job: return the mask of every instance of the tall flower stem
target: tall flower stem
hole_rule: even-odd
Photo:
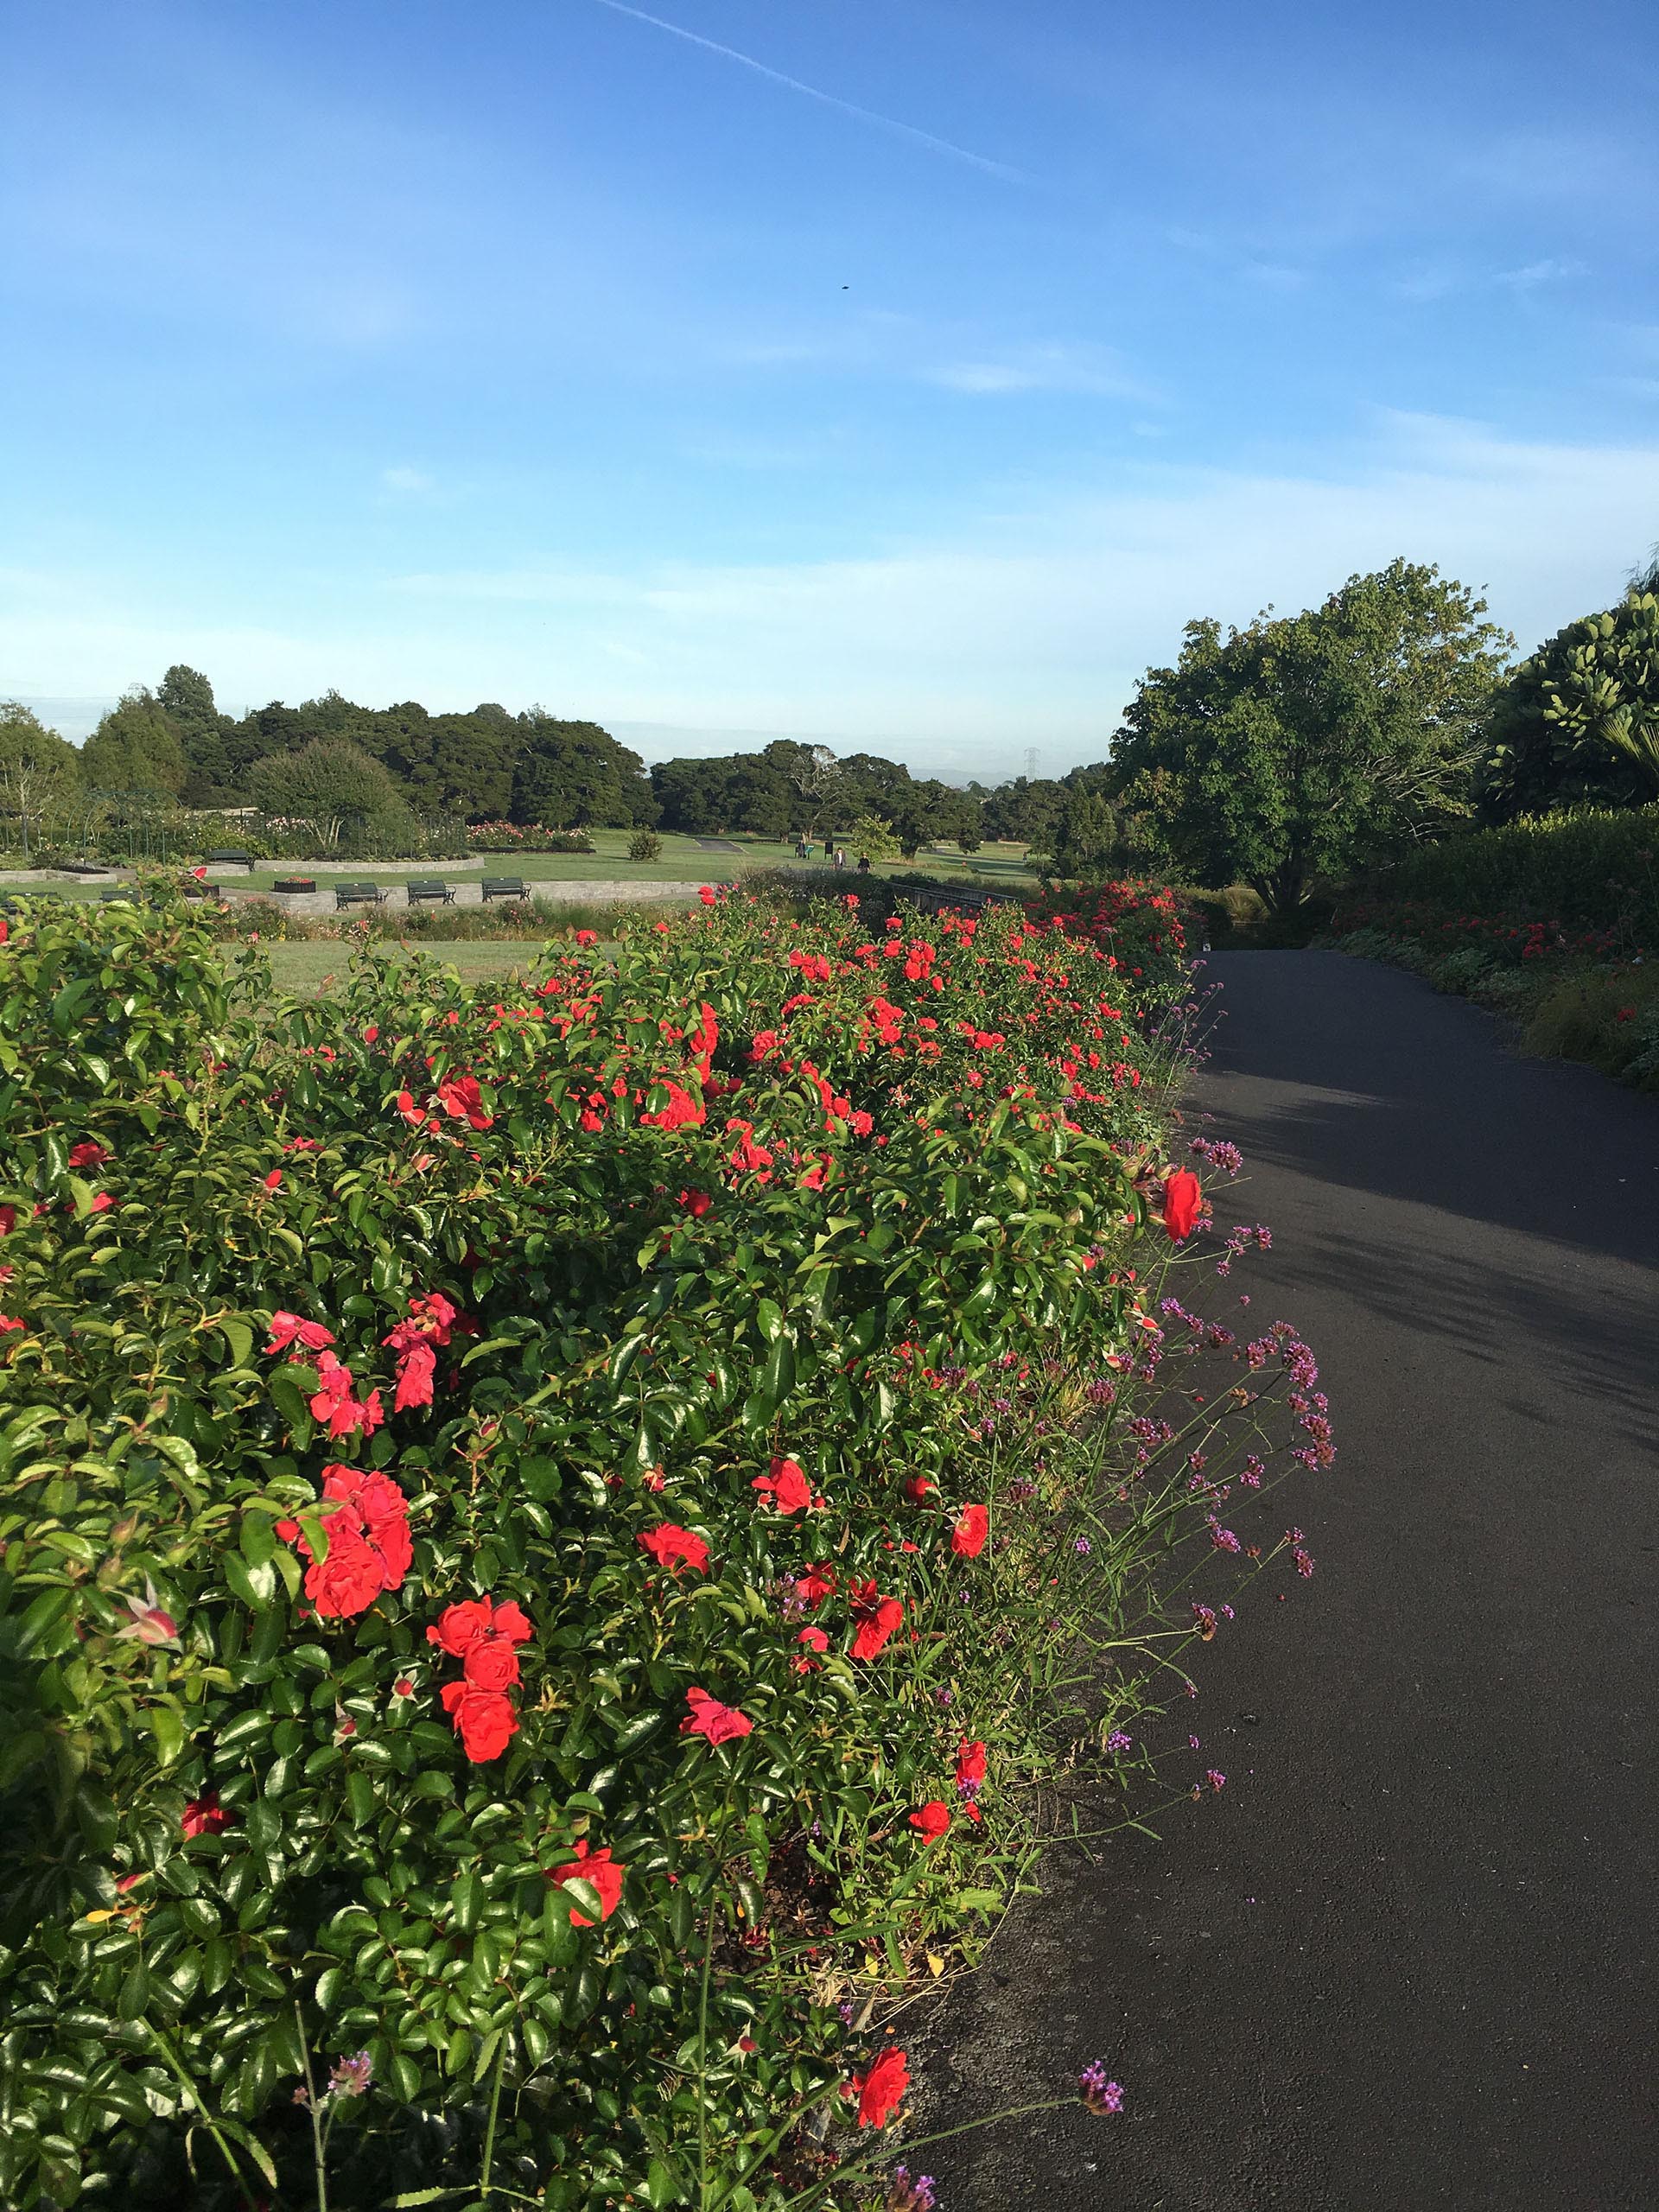
[[[327,2162],[324,2139],[318,2107],[311,2057],[300,2002],[296,1999],[295,2010],[305,2082],[307,2111],[311,2128],[318,2212],[327,2212]]]
[[[510,2026],[503,2026],[496,2062],[480,2169],[480,2187],[482,2201],[487,2203],[492,2193],[492,2172],[499,2104],[511,2032]]]

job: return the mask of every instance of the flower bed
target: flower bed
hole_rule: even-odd
[[[1179,1326],[1240,1363],[1239,1405],[1281,1378],[1319,1464],[1330,1452],[1306,1348],[1282,1329],[1249,1346],[1149,1300],[1163,1255],[1208,1219],[1198,1177],[1162,1163],[1167,1065],[1149,1037],[1186,975],[1157,900],[1139,958],[1010,912],[863,932],[855,905],[808,925],[709,892],[695,918],[635,925],[607,963],[579,936],[502,1001],[431,965],[361,960],[342,999],[275,1005],[257,952],[234,972],[194,917],[26,911],[0,956],[3,1231],[0,1976],[12,2071],[0,2191],[21,2208],[122,2194],[135,2204],[527,2201],[555,2207],[798,2205],[855,2172],[806,2121],[843,2111],[855,2143],[902,2104],[905,2058],[874,2037],[868,2002],[1000,1909],[1036,1835],[1025,1783],[1090,1740],[1120,1759],[1148,1678],[1216,1617],[1200,1606],[1178,1631],[1147,1613],[1149,1564],[1189,1527],[1205,1552],[1236,1553],[1213,1465],[1144,1415],[1114,1445],[1113,1403]]]
[[[553,830],[539,825],[519,826],[505,821],[469,824],[465,838],[468,854],[526,853],[591,855],[596,849],[587,832]]]
[[[1627,918],[1586,928],[1526,915],[1454,912],[1421,901],[1376,906],[1356,901],[1338,912],[1334,926],[1336,944],[1353,956],[1385,960],[1422,976],[1438,988],[1473,998],[1516,1020],[1524,1048],[1539,1055],[1581,1060],[1639,1088],[1659,1089],[1659,964],[1643,947]]]

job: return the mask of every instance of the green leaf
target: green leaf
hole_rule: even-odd
[[[253,1343],[253,1332],[245,1323],[230,1319],[221,1319],[215,1325],[225,1338],[232,1354],[232,1364],[236,1367],[246,1367],[251,1358]]]
[[[225,1553],[221,1563],[226,1581],[232,1594],[251,1611],[263,1613],[270,1605],[275,1594],[276,1575],[269,1558],[260,1567],[251,1567],[238,1553]]]
[[[243,1513],[238,1531],[238,1541],[242,1555],[251,1570],[261,1568],[272,1560],[276,1549],[273,1518],[264,1511],[251,1510]]]
[[[158,1704],[147,1708],[145,1718],[156,1744],[159,1763],[163,1767],[170,1765],[178,1758],[184,1746],[185,1736],[183,1725],[178,1713],[171,1706]]]

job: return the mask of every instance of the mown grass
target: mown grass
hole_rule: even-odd
[[[318,997],[329,995],[346,977],[353,948],[348,942],[337,941],[278,942],[267,945],[273,976],[278,991]],[[493,976],[506,977],[528,967],[539,947],[526,941],[422,940],[415,949],[442,960],[467,982]],[[404,947],[392,943],[381,948],[395,957],[401,957]]]

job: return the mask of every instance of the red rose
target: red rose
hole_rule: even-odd
[[[988,1511],[983,1503],[973,1503],[963,1509],[953,1528],[950,1539],[950,1551],[958,1557],[976,1558],[985,1547],[988,1530]]]
[[[264,1349],[270,1355],[285,1349],[296,1341],[307,1349],[321,1351],[334,1342],[334,1332],[319,1322],[303,1320],[300,1316],[280,1308],[271,1317],[270,1339]]]
[[[218,1833],[231,1824],[233,1815],[220,1806],[216,1790],[209,1789],[200,1797],[188,1803],[181,1816],[181,1827],[185,1838],[192,1838],[205,1833]]]
[[[933,1800],[909,1815],[909,1823],[920,1832],[925,1844],[931,1844],[945,1834],[950,1825],[950,1813],[944,1800]]]
[[[1192,1232],[1197,1219],[1202,1198],[1202,1185],[1197,1175],[1185,1167],[1174,1170],[1163,1185],[1163,1219],[1169,1236],[1176,1243],[1184,1241]]]
[[[868,1584],[854,1602],[854,1617],[858,1624],[850,1653],[855,1659],[869,1659],[879,1654],[903,1621],[903,1604],[899,1599],[876,1597],[874,1584]]]
[[[452,1719],[468,1760],[480,1764],[502,1755],[519,1724],[511,1699],[502,1691],[475,1688],[465,1680],[444,1685],[441,1700]]]
[[[977,1786],[983,1781],[986,1773],[987,1749],[984,1741],[963,1739],[959,1744],[956,1764],[956,1779],[959,1790]]]
[[[401,1351],[398,1361],[393,1411],[402,1411],[415,1408],[433,1405],[433,1386],[435,1371],[435,1354],[429,1342],[417,1341]]]
[[[303,1588],[320,1617],[349,1618],[366,1611],[385,1587],[380,1559],[351,1523],[350,1516],[338,1511],[329,1516],[329,1544],[326,1559],[314,1561],[305,1575]],[[302,1536],[302,1548],[309,1551]]]
[[[427,1639],[456,1657],[464,1657],[471,1645],[481,1638],[500,1637],[515,1643],[525,1641],[533,1634],[532,1625],[514,1600],[496,1606],[491,1596],[454,1603],[446,1608],[435,1626],[428,1626]]]
[[[834,1592],[836,1584],[833,1567],[826,1565],[810,1565],[805,1572],[797,1579],[796,1591],[807,1605],[815,1608]]]
[[[745,1736],[752,1731],[753,1722],[739,1710],[724,1705],[701,1688],[694,1687],[687,1691],[687,1701],[691,1708],[690,1717],[681,1723],[680,1732],[702,1734],[713,1745]]]
[[[797,1642],[820,1654],[828,1649],[829,1636],[824,1630],[815,1626],[806,1626],[798,1632]]]
[[[475,1077],[467,1075],[448,1079],[440,1084],[436,1094],[438,1105],[452,1118],[465,1119],[474,1130],[484,1130],[493,1126],[493,1117],[484,1109],[480,1085]]]
[[[642,1124],[671,1131],[685,1126],[702,1126],[706,1120],[706,1108],[679,1083],[665,1076],[659,1075],[655,1079],[655,1086],[668,1093],[668,1103],[657,1111],[642,1113],[640,1118]]]
[[[320,1617],[347,1618],[367,1610],[379,1593],[398,1589],[412,1565],[412,1546],[407,1522],[407,1503],[399,1487],[383,1472],[363,1472],[336,1464],[323,1470],[322,1498],[327,1547],[327,1558],[317,1560],[296,1522],[278,1522],[277,1533],[289,1541],[297,1538],[300,1550],[311,1563],[302,1586]]]
[[[504,1638],[493,1637],[477,1640],[467,1649],[463,1660],[464,1681],[476,1689],[505,1692],[520,1680],[519,1662],[512,1645]]]
[[[545,1879],[560,1887],[576,1878],[589,1881],[600,1895],[601,1920],[608,1919],[620,1904],[626,1869],[624,1864],[613,1861],[608,1847],[592,1853],[585,1838],[575,1844],[575,1859],[546,1872]],[[588,1927],[595,1923],[573,1906],[569,1916],[572,1925]]]
[[[810,1509],[813,1503],[811,1489],[799,1465],[791,1459],[773,1457],[767,1475],[753,1478],[751,1486],[762,1492],[770,1492],[773,1502],[780,1512],[785,1515]]]
[[[707,1569],[709,1553],[705,1541],[693,1532],[674,1524],[665,1523],[639,1535],[637,1541],[664,1567],[677,1575],[683,1564],[702,1572]]]
[[[883,2126],[906,2094],[910,2083],[905,2051],[890,2046],[882,2051],[862,2075],[855,2075],[851,2086],[857,2094],[859,2126]]]

